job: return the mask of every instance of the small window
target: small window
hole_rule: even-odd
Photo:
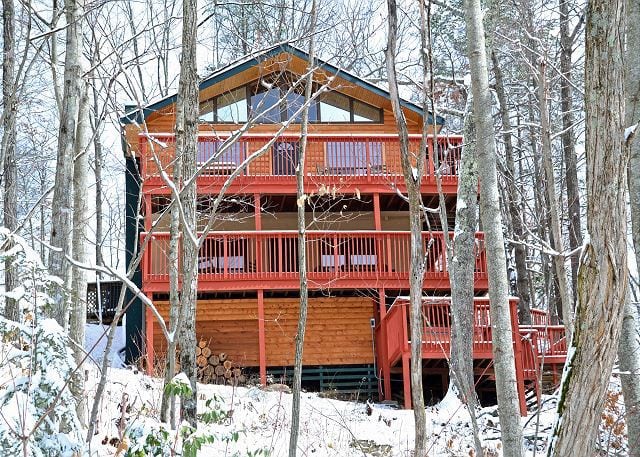
[[[354,100],[353,102],[353,106],[354,122],[370,122],[381,123],[382,121],[381,116],[381,111],[379,108]]]
[[[320,118],[322,122],[351,122],[350,109],[350,101],[348,97],[335,92],[331,92],[322,98],[320,102]]]
[[[226,122],[233,123],[243,123],[247,121],[247,112],[246,89],[243,87],[229,92],[216,98],[217,109],[216,111],[217,117],[216,121],[222,123]]]

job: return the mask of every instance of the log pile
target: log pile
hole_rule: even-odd
[[[228,358],[227,354],[223,352],[214,354],[208,342],[201,339],[196,348],[196,362],[198,369],[198,380],[203,383],[213,384],[240,385],[245,385],[247,380],[240,367]]]

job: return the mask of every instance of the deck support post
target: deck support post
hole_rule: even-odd
[[[412,409],[411,392],[411,383],[410,362],[410,354],[406,353],[403,353],[402,358],[403,389],[404,399],[404,409]]]
[[[154,354],[154,317],[148,305],[145,309],[145,346],[147,363],[146,370],[148,375],[151,376],[153,375],[154,362],[155,355]]]
[[[386,306],[385,302],[386,294],[385,289],[382,287],[379,291],[379,308],[380,328],[381,336],[378,349],[378,362],[382,370],[383,383],[382,388],[382,394],[381,396],[383,400],[387,400],[391,399],[391,390],[390,369],[388,357],[387,338],[387,333],[386,322],[383,324],[383,320],[386,315]]]
[[[380,197],[380,193],[374,193],[373,197],[374,217],[374,222],[375,230],[377,231],[382,231],[381,222]]]
[[[525,392],[524,379],[523,346],[522,341],[522,337],[519,330],[516,306],[518,301],[510,300],[510,313],[511,317],[512,333],[514,344],[514,353],[517,388],[519,399],[520,412],[521,416],[525,417],[527,413]]]
[[[259,367],[260,381],[262,385],[266,385],[266,355],[265,332],[264,296],[264,291],[260,288],[257,292],[258,312],[259,359]]]

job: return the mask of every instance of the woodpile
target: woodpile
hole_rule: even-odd
[[[231,360],[229,360],[227,354],[223,352],[219,353],[214,353],[206,340],[200,340],[196,348],[196,364],[198,368],[198,378],[200,382],[210,384],[245,385],[247,380],[240,367]]]

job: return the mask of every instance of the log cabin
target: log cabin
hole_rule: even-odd
[[[204,343],[198,351],[220,362],[217,353],[264,384],[269,376],[286,379],[292,372],[299,299],[296,180],[295,174],[300,148],[300,110],[304,101],[302,76],[310,69],[308,54],[290,45],[279,45],[226,65],[201,81],[197,176],[199,229],[212,224],[199,252],[198,267],[197,338]],[[409,245],[408,205],[405,201],[397,131],[387,91],[318,58],[313,65],[314,98],[309,105],[309,132],[304,174],[306,192],[307,256],[309,312],[304,351],[303,383],[311,388],[358,391],[363,397],[395,398],[410,408],[408,315]],[[135,257],[139,242],[150,235],[133,279],[167,319],[169,286],[168,265],[170,191],[160,171],[171,175],[175,149],[175,94],[150,105],[128,110],[122,121],[124,155],[126,159],[126,232],[127,264]],[[425,221],[423,236],[425,249],[423,362],[426,398],[436,400],[447,390],[450,330],[449,281],[444,241],[439,215]],[[435,167],[439,166],[450,228],[454,221],[462,137],[437,134],[445,122],[405,99],[401,104],[409,126],[411,152],[426,162],[421,186],[424,205],[438,207]],[[521,409],[525,411],[525,389],[537,379],[543,363],[555,370],[567,357],[563,328],[549,325],[546,313],[535,310],[533,326],[518,325],[515,299],[510,303]],[[487,274],[483,232],[476,233],[474,362],[478,391],[483,401],[495,396],[493,372]],[[166,344],[150,310],[130,293],[127,300],[127,359],[145,359],[149,368],[162,357]],[[223,204],[211,221],[211,201],[234,172]],[[419,155],[424,116],[428,116],[429,136],[425,153]]]

